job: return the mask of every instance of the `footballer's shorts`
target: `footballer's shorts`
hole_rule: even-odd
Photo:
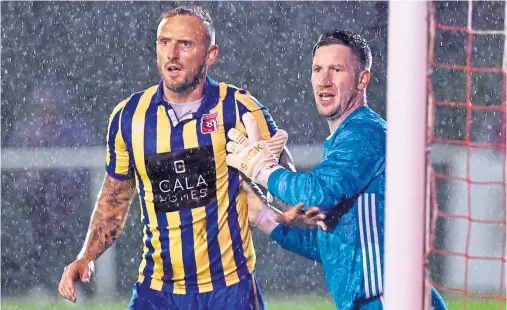
[[[366,301],[368,302],[358,304],[356,308],[362,310],[383,310],[387,309],[384,302],[383,297],[373,299]],[[431,294],[431,305],[430,310],[447,310],[445,303],[442,298],[436,290],[436,289],[432,287]]]
[[[138,283],[134,285],[132,296],[129,306],[129,310],[228,310],[264,310],[264,303],[259,281],[254,273],[251,276],[231,286],[219,288],[210,292],[200,293],[175,294],[151,289]]]

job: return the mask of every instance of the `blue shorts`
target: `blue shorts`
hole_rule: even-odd
[[[438,292],[433,286],[432,289],[432,293],[431,300],[432,310],[447,310],[447,308],[443,299]]]
[[[176,294],[154,290],[136,283],[133,289],[132,298],[129,305],[129,310],[264,310],[264,303],[259,282],[256,276],[252,276],[228,287],[224,287],[204,293]]]
[[[363,303],[358,304],[356,308],[363,310],[385,310],[386,308],[384,302],[383,297],[379,297],[374,299],[369,300]],[[442,298],[433,286],[431,292],[431,310],[448,310]]]

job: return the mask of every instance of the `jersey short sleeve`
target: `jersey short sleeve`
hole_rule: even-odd
[[[270,138],[275,134],[278,129],[278,127],[271,116],[267,109],[254,97],[249,93],[243,90],[238,90],[236,93],[236,100],[238,105],[239,119],[246,113],[249,112],[253,115],[256,121],[260,131],[261,135],[261,139],[266,140]]]
[[[121,128],[121,116],[124,108],[127,102],[127,100],[117,105],[111,114],[109,120],[107,136],[106,153],[106,162],[105,167],[107,174],[116,179],[121,180],[129,179],[133,177],[133,167],[130,153],[128,152]]]

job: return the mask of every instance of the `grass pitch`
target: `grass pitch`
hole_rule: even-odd
[[[75,304],[58,299],[51,301],[20,299],[2,299],[1,304],[1,310],[64,310],[68,309],[73,310],[126,310],[128,305],[128,300],[113,302],[95,302],[91,300],[80,300]],[[265,298],[267,310],[329,310],[336,309],[331,299],[327,297],[306,296],[298,297],[291,296],[289,297],[283,296],[269,297]],[[449,310],[506,310],[505,302],[485,299],[483,300],[468,300],[465,307],[464,300],[448,298],[444,298]]]

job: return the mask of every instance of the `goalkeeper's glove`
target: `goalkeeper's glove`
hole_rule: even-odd
[[[228,137],[232,140],[227,143],[227,151],[231,153],[227,155],[226,164],[237,169],[253,181],[267,188],[267,182],[270,174],[277,169],[282,168],[278,163],[279,156],[285,146],[289,135],[283,130],[278,130],[273,137],[268,140],[261,140],[258,127],[254,117],[249,113],[245,113],[242,119],[245,126],[248,138],[244,136],[241,132],[233,128],[228,133]]]

